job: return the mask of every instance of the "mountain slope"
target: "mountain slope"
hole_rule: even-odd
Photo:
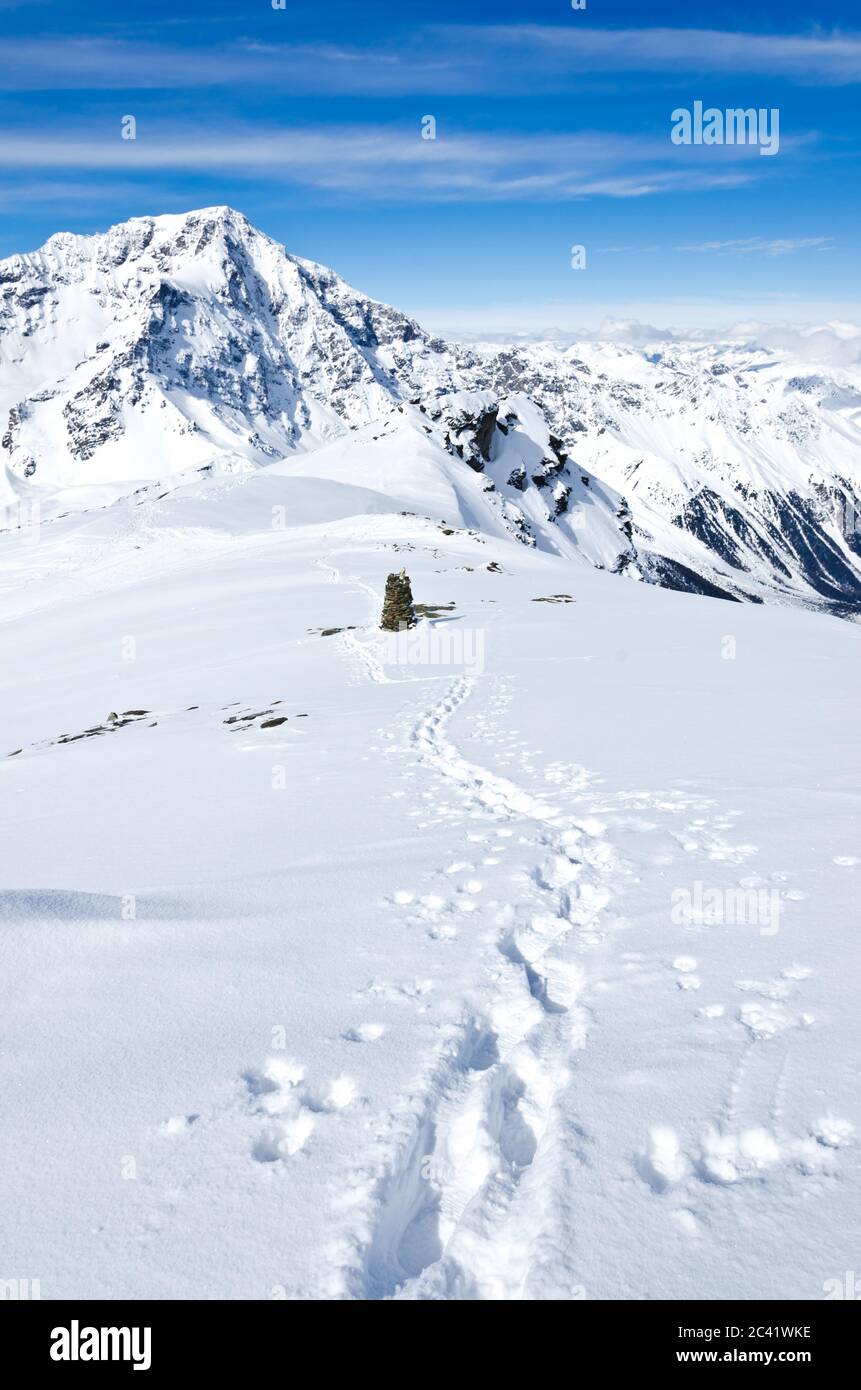
[[[856,608],[861,602],[861,378],[858,370],[812,369],[783,355],[738,344],[716,347],[657,344],[642,350],[614,344],[584,344],[562,351],[550,345],[492,352],[487,366],[494,379],[531,394],[556,429],[576,439],[576,455],[592,471],[625,494],[633,515],[637,547],[653,557],[652,570],[661,582],[675,582],[681,564],[737,596],[759,599],[772,596],[841,610]]]
[[[11,412],[4,444],[13,476],[32,476],[33,463],[42,484],[78,483],[90,473],[100,479],[162,476],[229,449],[260,463],[374,418],[400,390],[384,359],[388,341],[407,342],[418,336],[406,318],[353,294],[329,272],[290,256],[231,209],[222,208],[176,217],[135,219],[94,237],[54,236],[40,252],[0,264],[2,290],[3,407]]]
[[[10,1276],[40,1278],[42,1298],[501,1299],[818,1298],[858,1257],[861,1214],[857,912],[861,745],[856,715],[859,629],[824,615],[716,602],[619,580],[505,535],[454,528],[483,515],[482,477],[397,409],[384,438],[376,427],[249,475],[228,473],[51,522],[32,552],[0,535],[4,630],[0,680],[1,772],[0,1001],[4,1030],[0,1145],[16,1159],[0,1168],[5,1262]],[[377,630],[386,573],[403,565],[432,617],[393,641]],[[446,470],[445,527],[424,518],[423,494]],[[398,461],[413,432],[427,440],[414,475]],[[336,480],[367,454],[360,486]],[[724,660],[727,630],[737,641],[737,660]],[[392,499],[387,471],[411,492]]]
[[[757,602],[774,599],[849,614],[861,608],[861,374],[847,369],[814,370],[754,347],[657,344],[644,349],[608,344],[489,346],[445,343],[396,310],[363,296],[326,268],[294,256],[224,206],[173,216],[133,219],[95,237],[56,234],[40,251],[0,261],[0,449],[5,465],[0,504],[39,503],[44,516],[108,501],[151,482],[169,486],[196,470],[251,470],[319,449],[408,406],[420,408],[447,455],[483,476],[493,514],[526,543],[562,553],[594,553],[596,563],[668,586]]]

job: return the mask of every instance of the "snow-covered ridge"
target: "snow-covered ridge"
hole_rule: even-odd
[[[40,1283],[42,1298],[463,1301],[842,1297],[859,1248],[858,818],[857,625],[785,607],[719,603],[632,579],[824,602],[791,555],[816,534],[785,519],[807,504],[808,467],[838,484],[837,444],[781,447],[767,411],[788,398],[852,447],[852,387],[833,375],[757,359],[685,349],[479,350],[442,343],[221,211],[134,222],[101,238],[55,237],[41,253],[0,264],[0,366],[9,506],[0,538],[3,882],[0,886],[4,1103],[0,1109],[0,1186],[7,1285]],[[402,634],[379,631],[387,574],[406,569],[419,622]],[[770,497],[786,511],[769,536],[785,573],[756,551]],[[33,501],[32,546],[10,528]],[[738,431],[744,401],[757,427]]]
[[[229,207],[131,220],[93,237],[57,233],[39,251],[0,262],[0,439],[6,472],[0,502],[32,499],[74,507],[97,486],[115,495],[199,469],[262,467],[339,442],[344,466],[365,487],[383,465],[374,448],[400,411],[402,468],[410,471],[423,432],[445,476],[475,474],[484,499],[476,525],[497,521],[526,543],[668,585],[756,601],[773,598],[846,612],[861,606],[861,374],[857,369],[815,368],[784,353],[733,345],[584,343],[566,347],[536,342],[509,347],[448,343],[427,333],[409,317],[354,290],[331,270],[291,255]]]

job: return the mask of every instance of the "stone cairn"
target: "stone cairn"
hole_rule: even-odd
[[[399,574],[388,574],[385,595],[380,626],[384,630],[394,632],[402,631],[415,626],[417,622],[410,581],[406,573],[403,569]]]

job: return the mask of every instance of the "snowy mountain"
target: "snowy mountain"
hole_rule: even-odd
[[[576,440],[573,453],[593,472],[626,496],[634,518],[634,541],[655,578],[668,585],[760,601],[772,597],[845,612],[861,605],[861,371],[826,368],[815,370],[782,354],[738,343],[719,347],[657,343],[645,348],[586,343],[562,351],[550,345],[498,352],[487,361],[495,381],[503,380],[534,397],[555,429]]]
[[[57,512],[93,498],[93,488],[115,486],[114,495],[195,470],[246,470],[312,451],[353,431],[377,421],[380,429],[356,440],[355,480],[373,483],[384,463],[367,446],[391,430],[393,415],[412,401],[412,431],[400,440],[401,460],[391,491],[398,496],[417,466],[423,434],[442,474],[459,473],[461,490],[478,490],[471,474],[482,473],[480,511],[525,541],[622,569],[634,559],[622,498],[573,465],[535,406],[515,395],[460,390],[483,385],[482,373],[460,362],[458,352],[431,338],[407,317],[356,293],[331,271],[287,254],[233,210],[219,207],[183,216],[133,220],[96,237],[54,236],[39,253],[1,262],[0,352],[3,366],[0,411],[5,411],[6,497],[40,498]]]
[[[856,709],[860,627],[802,606],[853,607],[858,564],[835,511],[856,493],[857,389],[849,374],[804,372],[752,348],[482,347],[448,344],[281,248],[225,208],[134,222],[96,238],[54,237],[40,253],[0,263],[0,390],[4,415],[0,796],[0,1011],[3,1019],[0,1195],[7,1282],[40,1281],[42,1298],[507,1300],[820,1298],[856,1266],[861,1205],[857,901],[861,750]],[[407,569],[419,622],[402,634],[379,630],[386,575]],[[781,602],[730,604],[671,586]]]
[[[0,885],[1,1147],[16,1158],[0,1169],[6,1271],[41,1281],[41,1298],[494,1300],[819,1298],[857,1264],[861,1202],[857,918],[861,757],[857,715],[859,627],[824,614],[722,602],[626,581],[519,541],[494,519],[478,473],[426,435],[420,410],[391,420],[249,475],[220,473],[53,520],[32,547],[0,534],[3,881]],[[378,631],[386,573],[406,566],[425,617],[402,642]]]
[[[861,605],[861,542],[855,522],[861,507],[861,376],[848,370],[803,368],[776,353],[745,347],[579,345],[564,350],[547,343],[504,349],[444,342],[398,311],[359,294],[330,270],[292,255],[224,206],[181,215],[133,219],[95,237],[56,234],[40,251],[0,261],[0,412],[5,475],[0,501],[38,500],[45,517],[106,502],[157,482],[162,490],[205,471],[252,471],[324,449],[324,459],[362,485],[395,497],[416,488],[408,474],[437,479],[425,492],[446,499],[449,483],[470,505],[455,517],[436,507],[435,520],[508,530],[526,544],[671,587],[757,601],[771,598],[848,613]],[[394,428],[401,461],[393,467],[385,456]]]

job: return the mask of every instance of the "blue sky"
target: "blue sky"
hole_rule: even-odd
[[[576,11],[569,0],[463,0],[309,3],[291,0],[279,11],[267,0],[149,0],[107,6],[104,0],[0,0],[0,256],[36,247],[57,229],[91,232],[131,216],[230,202],[295,253],[326,262],[367,292],[396,304],[440,329],[515,332],[599,325],[607,316],[681,327],[720,327],[741,321],[804,322],[861,321],[858,263],[861,18],[850,0],[827,0],[814,19],[799,3],[649,5],[592,0]],[[698,101],[715,108],[779,109],[780,151],[770,158],[750,146],[677,146],[670,141],[671,113]],[[571,269],[571,246],[586,247],[586,270]],[[121,139],[121,120],[135,116],[137,139]],[[420,138],[425,116],[436,118],[436,140]]]

